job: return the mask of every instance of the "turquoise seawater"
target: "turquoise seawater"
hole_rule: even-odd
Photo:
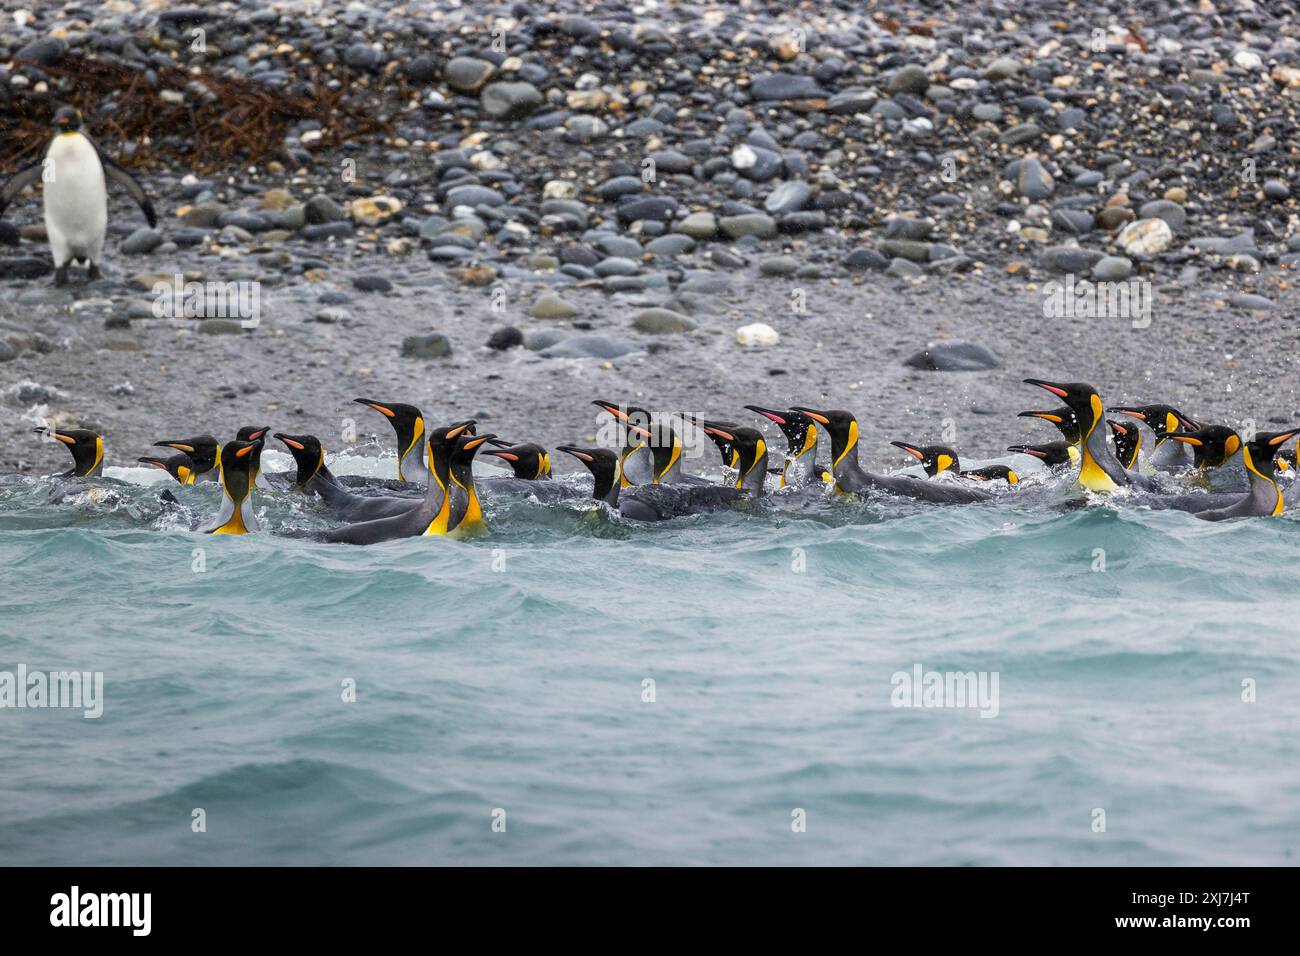
[[[0,479],[0,669],[102,671],[103,717],[66,709],[0,709],[0,863],[26,864],[1290,864],[1300,841],[1299,522],[1292,517],[1207,524],[1185,515],[1101,505],[1064,511],[1050,493],[966,508],[827,502],[779,513],[701,515],[656,526],[634,526],[572,506],[487,501],[491,535],[468,542],[424,538],[354,549],[262,534],[218,539],[181,530],[214,507],[215,488],[172,489],[185,509],[161,515],[155,486],[119,490],[112,498],[47,504],[48,481]],[[894,707],[894,674],[922,671],[997,673],[997,709]],[[323,526],[309,503],[267,494],[259,503],[269,528]]]

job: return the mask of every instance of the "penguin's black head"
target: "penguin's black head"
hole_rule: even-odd
[[[1124,468],[1131,469],[1135,467],[1141,443],[1141,437],[1136,424],[1107,419],[1115,441],[1115,453],[1116,457]]]
[[[766,475],[767,446],[762,434],[759,430],[753,428],[709,421],[702,421],[698,423],[706,435],[715,440],[724,440],[736,456],[734,466],[738,471],[736,487],[746,487],[755,482],[760,487]],[[754,474],[755,469],[761,466],[761,473]]]
[[[1226,426],[1209,424],[1201,424],[1195,433],[1178,433],[1166,435],[1169,439],[1189,445],[1193,448],[1194,466],[1199,469],[1205,470],[1221,466],[1240,450],[1242,443],[1239,435],[1232,429]]]
[[[1158,440],[1163,440],[1169,433],[1177,431],[1195,432],[1200,428],[1199,423],[1185,416],[1172,406],[1161,404],[1139,406],[1115,406],[1107,408],[1107,412],[1120,414],[1143,422],[1150,427]]]
[[[741,427],[732,423],[716,423],[722,431],[703,428],[705,435],[711,439],[717,448],[724,466],[728,468],[736,468],[742,457],[730,437],[726,437],[728,433]]]
[[[179,483],[185,484],[193,473],[194,469],[192,460],[187,454],[180,453],[166,458],[150,457],[142,457],[138,459],[140,463],[166,471]]]
[[[792,411],[804,413],[815,422],[825,427],[832,440],[832,461],[838,464],[845,453],[857,444],[859,436],[859,426],[853,414],[844,410],[824,410],[820,411],[800,406],[792,406]]]
[[[69,106],[65,106],[58,109],[54,115],[52,125],[58,133],[81,131],[83,124],[82,115],[79,110]]]
[[[74,460],[74,467],[68,475],[82,477],[98,473],[102,468],[104,449],[102,438],[95,432],[83,429],[56,429],[39,427],[34,430],[39,434],[45,434],[67,446]]]
[[[1073,444],[1065,441],[1059,441],[1040,444],[1021,444],[1008,446],[1008,451],[1030,455],[1041,460],[1048,466],[1057,466],[1071,463],[1075,457],[1070,453],[1079,454]]]
[[[235,440],[221,447],[221,478],[227,494],[236,502],[241,502],[248,494],[251,484],[251,465],[261,450],[263,443],[259,440],[250,442]]]
[[[890,444],[899,448],[920,461],[927,475],[933,477],[949,470],[959,474],[961,470],[957,452],[949,447],[936,445],[930,446],[919,446],[899,441],[894,441]]]
[[[500,439],[492,439],[490,444],[497,447],[483,451],[483,454],[495,457],[507,463],[511,468],[515,478],[529,480],[544,480],[550,478],[551,466],[550,457],[546,450],[537,444],[529,443],[514,444]]]
[[[747,404],[746,408],[777,424],[788,442],[788,454],[798,457],[815,446],[817,434],[815,422],[804,412],[793,410],[779,410]]]
[[[1024,382],[1044,389],[1062,399],[1075,416],[1081,437],[1086,436],[1101,420],[1104,414],[1101,400],[1095,388],[1086,383],[1054,383],[1036,379],[1025,379]]]
[[[1242,449],[1243,459],[1248,469],[1267,478],[1272,478],[1275,470],[1275,459],[1283,444],[1300,433],[1300,428],[1277,432],[1257,433],[1252,441],[1244,443]]]
[[[652,414],[647,410],[638,406],[622,405],[605,400],[596,400],[592,403],[607,412],[628,427],[628,439],[636,439],[629,442],[634,444],[638,441],[648,437],[653,428]]]
[[[246,426],[239,429],[237,435],[237,439],[243,441],[265,440],[267,434],[269,430],[269,426]]]
[[[425,427],[424,418],[419,408],[412,405],[397,403],[385,403],[357,397],[353,402],[365,405],[379,412],[388,419],[397,436],[399,457],[404,459],[418,440],[424,435]]]
[[[315,435],[293,435],[277,432],[274,437],[286,446],[295,460],[297,471],[294,487],[302,491],[324,465],[324,453],[322,444]]]
[[[216,467],[219,444],[216,438],[210,435],[202,435],[196,437],[178,440],[166,440],[155,442],[156,447],[169,447],[187,454],[192,460],[197,474],[201,475]]]
[[[991,465],[980,468],[961,472],[961,477],[973,480],[982,481],[1001,480],[1005,481],[1010,485],[1017,485],[1020,479],[1016,472],[1006,465]]]
[[[429,432],[427,443],[427,458],[426,463],[431,474],[445,486],[450,465],[450,461],[458,440],[475,436],[475,420],[466,420],[433,429]]]
[[[619,480],[619,456],[611,450],[598,447],[581,447],[569,445],[560,445],[556,449],[572,456],[582,462],[592,474],[594,479],[594,497],[603,499],[609,494]]]
[[[481,436],[469,434],[461,430],[454,439],[449,459],[451,469],[463,485],[468,485],[468,479],[472,474],[471,469],[472,461],[481,447],[496,436],[490,434]]]
[[[1018,417],[1041,419],[1054,425],[1061,433],[1064,438],[1072,443],[1077,443],[1080,439],[1077,419],[1072,409],[1068,405],[1056,409],[1046,410],[1031,410],[1018,413]]]

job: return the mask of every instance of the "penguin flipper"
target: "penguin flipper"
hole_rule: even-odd
[[[0,217],[11,201],[29,187],[40,181],[44,167],[43,159],[26,167],[14,175],[0,190]]]
[[[129,172],[103,153],[95,143],[94,145],[107,177],[125,189],[128,194],[141,208],[151,229],[157,226],[157,216],[152,203],[139,182]]]

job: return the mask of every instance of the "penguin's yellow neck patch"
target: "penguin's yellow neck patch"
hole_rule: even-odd
[[[231,517],[227,522],[214,530],[212,534],[247,534],[248,530],[244,523],[241,506],[236,503]]]
[[[1116,490],[1118,486],[1096,461],[1089,448],[1089,441],[1104,413],[1100,398],[1095,393],[1091,399],[1092,421],[1086,431],[1080,444],[1081,464],[1078,483],[1087,490],[1095,492],[1108,492]]]

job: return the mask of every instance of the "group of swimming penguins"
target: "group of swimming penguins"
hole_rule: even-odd
[[[177,454],[138,460],[168,472],[181,485],[218,481],[224,494],[215,520],[196,530],[219,535],[261,530],[253,509],[253,489],[259,486],[317,497],[341,523],[330,530],[291,533],[328,542],[366,544],[421,535],[465,536],[486,530],[479,495],[526,493],[545,503],[587,496],[573,484],[551,481],[550,453],[538,444],[509,442],[478,432],[472,419],[428,429],[423,413],[413,405],[355,399],[387,417],[398,438],[397,480],[334,475],[326,464],[324,447],[316,436],[275,433],[295,461],[296,471],[262,475],[259,461],[269,427],[246,427],[224,445],[210,435],[156,442]],[[880,492],[938,504],[976,503],[996,497],[992,482],[1018,487],[1021,476],[1004,464],[963,471],[957,451],[949,446],[892,442],[920,463],[926,477],[868,472],[858,460],[859,426],[851,412],[797,406],[786,409],[745,406],[780,429],[788,443],[781,466],[771,468],[764,433],[746,425],[676,415],[712,439],[728,472],[722,484],[683,472],[683,444],[669,417],[656,417],[643,408],[599,400],[593,403],[615,418],[621,437],[621,450],[561,444],[557,449],[579,460],[593,475],[591,498],[630,520],[651,521],[731,508],[749,508],[773,486],[770,501],[799,491],[856,495]],[[1054,424],[1063,440],[1010,446],[1008,450],[1035,456],[1049,468],[1077,469],[1077,485],[1095,494],[1131,489],[1133,503],[1190,512],[1205,520],[1281,514],[1288,499],[1279,476],[1296,477],[1296,452],[1281,449],[1300,429],[1257,433],[1244,439],[1230,427],[1197,421],[1164,404],[1107,407],[1090,384],[1024,380],[1060,398],[1062,407],[1020,413]],[[70,448],[75,467],[59,477],[103,481],[104,441],[93,431],[40,429]],[[1204,484],[1205,473],[1222,467],[1239,454],[1245,473],[1245,491],[1169,493],[1180,476]],[[475,479],[471,465],[480,451],[508,465],[514,476]],[[831,445],[829,465],[817,460],[823,431]],[[1153,442],[1147,455],[1138,422],[1150,430]]]

